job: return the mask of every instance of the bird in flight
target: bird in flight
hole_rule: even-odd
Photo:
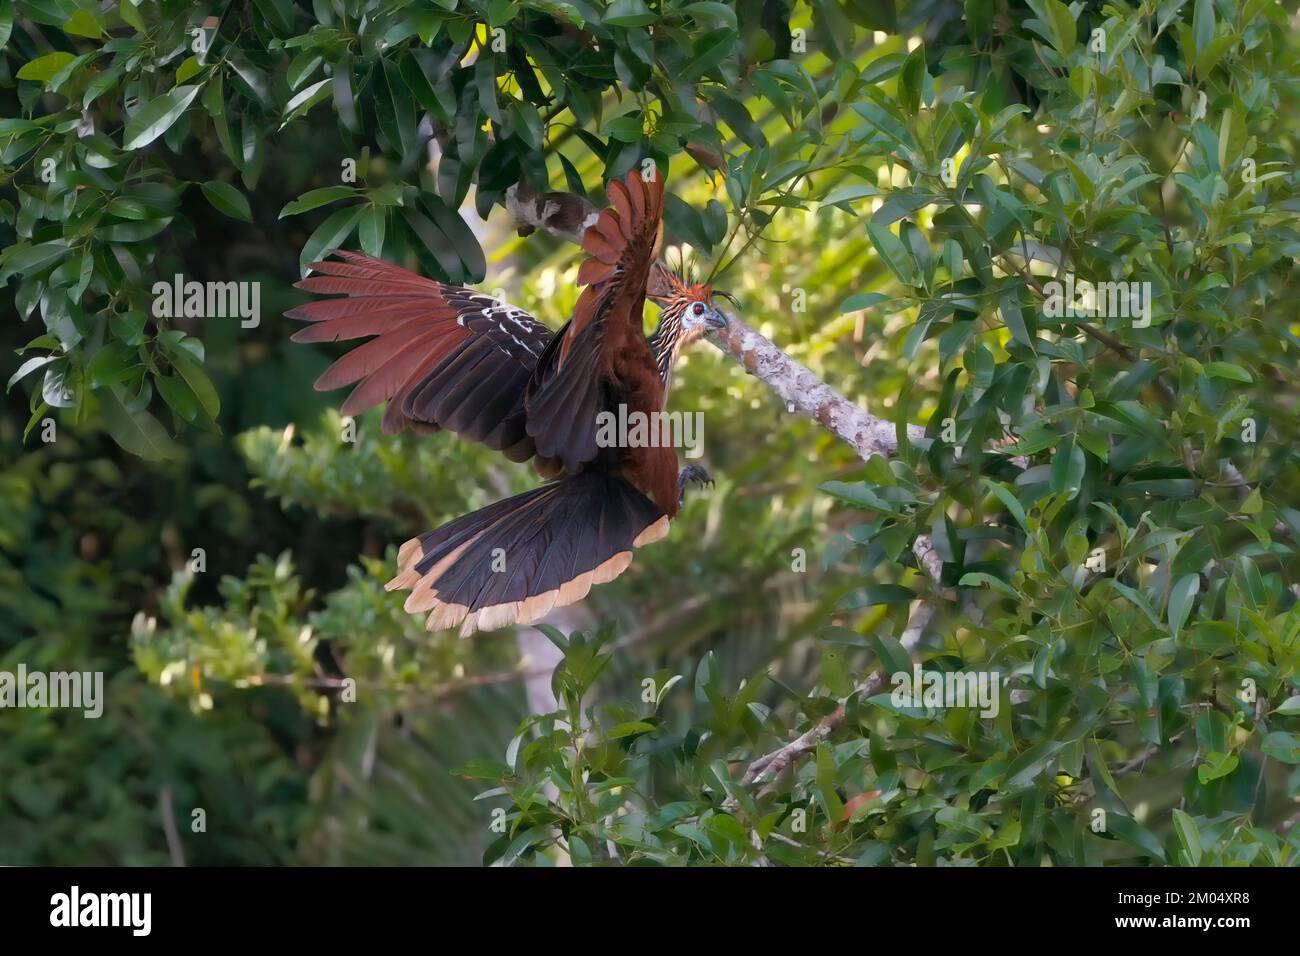
[[[607,184],[608,205],[585,231],[578,283],[584,287],[570,320],[556,333],[523,310],[477,291],[438,282],[375,258],[339,250],[337,260],[313,263],[313,274],[296,285],[306,291],[344,296],[313,301],[287,311],[286,316],[312,323],[292,336],[295,342],[329,342],[375,336],[337,360],[314,385],[321,392],[355,384],[341,411],[350,416],[387,401],[382,430],[451,431],[521,462],[531,459],[546,484],[454,520],[402,544],[389,590],[407,589],[406,611],[426,614],[429,631],[460,626],[461,634],[535,622],[552,610],[585,598],[592,586],[613,580],[629,566],[634,549],[663,537],[679,508],[686,484],[708,482],[707,472],[693,464],[679,472],[676,451],[667,446],[605,447],[598,441],[598,415],[625,407],[655,420],[664,407],[674,361],[685,346],[727,322],[713,304],[713,289],[660,265],[664,187],[661,175],[634,171]],[[647,295],[662,307],[660,322],[650,338],[643,331],[643,308]]]

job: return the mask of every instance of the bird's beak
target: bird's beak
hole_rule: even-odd
[[[726,330],[729,326],[726,318],[718,308],[712,308],[710,318],[710,327],[715,330]],[[734,296],[729,293],[718,290],[714,290],[714,295],[721,296],[730,302],[732,306],[738,308],[738,304]]]

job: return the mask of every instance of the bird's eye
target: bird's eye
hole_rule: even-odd
[[[694,304],[693,313],[697,316],[704,314],[704,307],[702,303],[698,302]]]

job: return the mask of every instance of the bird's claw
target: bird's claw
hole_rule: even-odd
[[[706,486],[713,487],[715,483],[710,474],[703,466],[696,464],[690,464],[681,470],[679,477],[679,502],[684,502],[685,491],[687,484],[694,484],[701,487]]]

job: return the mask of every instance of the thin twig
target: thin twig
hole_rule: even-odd
[[[794,762],[814,750],[842,725],[846,714],[847,697],[838,707],[793,741],[751,763],[741,781],[742,786],[765,785],[759,793],[760,798],[769,795],[777,778]],[[900,643],[911,655],[936,612],[936,605],[928,599],[916,603],[910,615],[907,627],[900,638]],[[854,687],[853,694],[868,698],[879,692],[886,683],[887,674],[883,670],[874,672]]]
[[[159,810],[163,829],[172,863],[175,867],[184,867],[186,864],[183,847],[175,824],[171,785],[166,785],[161,788],[159,795]]]

